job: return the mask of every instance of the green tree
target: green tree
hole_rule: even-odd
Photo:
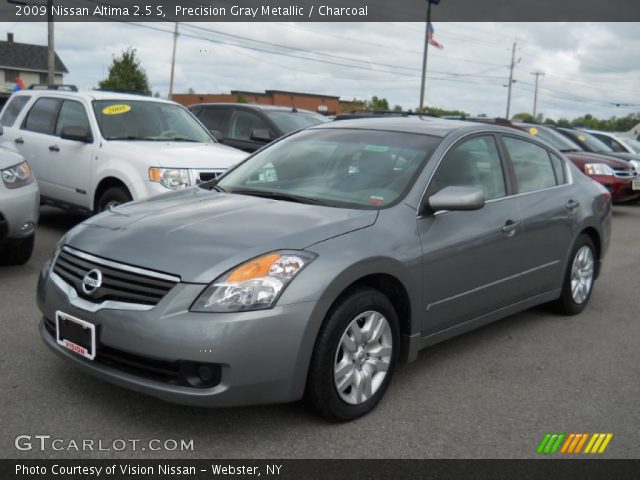
[[[107,78],[99,82],[99,88],[107,90],[111,90],[133,92],[145,95],[151,95],[151,90],[145,70],[140,66],[140,61],[136,56],[136,51],[132,46],[121,52],[121,57],[114,57],[108,73]]]
[[[238,103],[248,103],[246,98],[245,95],[241,94],[237,94],[236,97],[237,104]]]
[[[512,119],[515,120],[525,122],[533,123],[536,121],[534,117],[530,114],[525,112],[521,112],[514,115],[513,115]]]
[[[386,98],[380,98],[376,96],[373,96],[370,101],[365,101],[365,110],[372,111],[387,111],[390,109],[388,101]]]

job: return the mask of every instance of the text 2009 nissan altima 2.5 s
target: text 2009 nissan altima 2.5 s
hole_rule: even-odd
[[[577,314],[586,307],[610,239],[611,201],[608,191],[581,173],[553,148],[526,134],[497,126],[416,117],[360,119],[320,125],[289,136],[256,153],[217,181],[139,202],[123,205],[85,221],[62,239],[51,261],[44,266],[38,288],[42,339],[53,351],[93,375],[116,384],[173,402],[205,406],[226,406],[293,401],[306,396],[322,416],[335,420],[351,420],[371,410],[383,396],[398,360],[412,361],[421,348],[541,303],[554,302],[564,314]]]

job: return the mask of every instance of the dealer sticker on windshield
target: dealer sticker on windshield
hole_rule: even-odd
[[[535,136],[536,134],[537,136],[538,130],[538,129],[534,127],[531,127],[529,130],[529,132],[530,134]]]
[[[102,111],[103,114],[108,115],[118,115],[126,113],[130,111],[131,110],[131,106],[126,104],[117,104],[115,105],[111,105],[107,107],[105,107]]]

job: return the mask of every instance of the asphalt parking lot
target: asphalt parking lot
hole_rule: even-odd
[[[302,404],[211,410],[172,405],[104,383],[79,372],[53,354],[41,343],[37,327],[40,317],[34,298],[38,272],[60,237],[83,217],[50,208],[43,208],[34,257],[23,267],[0,267],[0,357],[2,401],[0,455],[4,458],[51,457],[92,458],[199,458],[533,458],[538,444],[546,432],[613,432],[613,438],[604,456],[608,458],[640,458],[640,317],[638,313],[640,285],[640,205],[615,206],[612,245],[588,309],[578,317],[559,317],[543,308],[528,311],[423,351],[416,363],[401,365],[383,401],[373,413],[350,424],[328,424],[308,412]],[[95,439],[110,443],[115,439],[193,439],[193,452],[112,451],[17,451],[13,440],[20,434],[34,435],[45,434],[69,440]]]

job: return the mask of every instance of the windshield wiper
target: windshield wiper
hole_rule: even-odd
[[[134,136],[130,135],[125,135],[127,136],[119,136],[105,137],[107,141],[108,140],[137,140],[141,141],[148,140],[147,138],[143,137]]]
[[[574,153],[579,152],[582,150],[576,149],[561,149],[563,150],[559,150],[563,153]]]
[[[285,192],[267,191],[244,189],[232,189],[229,193],[237,194],[255,196],[277,200],[281,200],[307,204],[322,205],[326,205],[326,203],[322,201],[308,197],[291,194]]]

